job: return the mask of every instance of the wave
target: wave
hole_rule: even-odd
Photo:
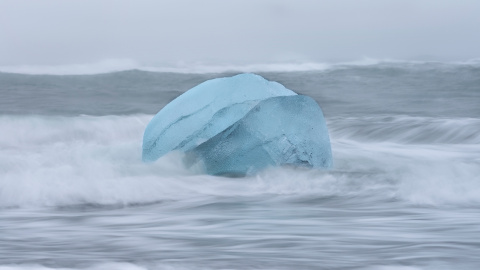
[[[235,179],[205,175],[199,168],[189,168],[184,165],[182,153],[172,153],[153,163],[141,163],[141,142],[144,129],[152,115],[132,115],[128,116],[87,116],[71,117],[49,116],[0,116],[0,126],[3,131],[0,135],[0,208],[81,205],[125,205],[154,203],[168,201],[179,201],[185,204],[201,201],[215,201],[218,197],[229,196],[254,197],[258,196],[303,197],[313,196],[320,198],[339,197],[346,203],[355,198],[366,200],[398,200],[408,203],[434,205],[478,205],[480,201],[480,150],[478,145],[464,145],[441,144],[411,145],[398,143],[355,140],[354,135],[342,136],[340,131],[334,129],[332,133],[332,146],[334,158],[334,170],[323,171],[289,168],[271,168],[251,177]]]
[[[411,67],[413,65],[423,65],[427,64],[436,65],[459,66],[469,66],[480,67],[480,59],[473,59],[461,62],[416,61],[402,60],[365,58],[357,61],[330,63],[313,62],[291,63],[257,63],[240,65],[230,64],[179,63],[164,66],[160,65],[145,65],[131,59],[108,59],[92,63],[60,65],[30,65],[0,66],[0,72],[34,75],[91,75],[133,70],[139,70],[153,72],[195,74],[224,73],[229,72],[290,72],[323,71],[341,68],[377,66],[380,65],[390,65]]]
[[[0,66],[0,72],[34,75],[87,75],[109,73],[130,70],[139,69],[139,65],[135,61],[127,59],[111,59],[109,60],[105,60],[93,63],[63,65],[52,65],[48,66],[44,65],[28,65],[6,66]]]
[[[0,270],[72,270],[76,269],[89,270],[109,270],[113,269],[122,270],[146,270],[150,268],[130,263],[122,262],[107,262],[93,265],[89,267],[73,268],[66,268],[48,267],[41,265],[32,264],[20,265],[0,265]],[[179,269],[185,269],[183,268],[165,265],[160,265],[154,268],[159,270],[166,269],[170,270]]]
[[[125,262],[106,262],[104,263],[97,264],[87,267],[81,267],[58,268],[48,267],[40,265],[6,265],[4,266],[0,265],[0,270],[78,270],[110,270],[114,269],[119,270],[178,270],[203,269],[213,269],[211,268],[206,268],[201,266],[176,263],[169,264],[167,263],[160,263],[152,265],[150,262],[148,266],[142,266],[144,265]],[[380,270],[411,270],[434,269],[438,269],[438,265],[436,268],[423,268],[410,266],[394,265],[379,265],[370,267],[367,269]],[[271,267],[265,268],[259,266],[254,269],[272,269]]]
[[[338,117],[330,118],[328,122],[329,130],[336,139],[353,139],[358,141],[373,142],[386,142],[416,144],[480,144],[480,119],[476,118],[442,118],[424,117],[402,116],[367,116],[363,117]]]

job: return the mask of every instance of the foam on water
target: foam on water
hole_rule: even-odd
[[[318,65],[317,71],[267,73],[262,75],[300,93],[313,97],[322,106],[332,141],[334,169],[327,172],[290,168],[269,168],[248,178],[211,177],[184,165],[182,154],[173,153],[151,164],[141,162],[142,135],[148,122],[161,107],[188,89],[219,74],[182,74],[136,71],[84,76],[68,76],[0,74],[0,270],[107,269],[133,270],[176,269],[356,269],[408,270],[415,269],[477,269],[480,264],[479,227],[480,183],[479,62],[449,63],[368,60],[362,63]],[[123,70],[144,66],[126,61],[95,71],[93,66],[77,71],[95,73]],[[177,65],[181,72],[200,66]],[[64,65],[57,73],[68,74],[73,70]],[[293,67],[272,66],[279,71],[293,70]]]
[[[88,267],[84,268],[52,268],[40,265],[10,265],[0,266],[0,270],[72,270],[76,269],[89,270],[114,270],[112,269],[119,270],[147,270],[148,268],[129,263],[115,262],[106,263],[98,264]],[[160,266],[155,269],[164,270],[170,270],[182,269],[180,268],[172,267],[168,266]]]
[[[8,66],[0,66],[0,72],[39,75],[86,75],[107,73],[131,70],[139,70],[155,72],[183,73],[194,74],[236,72],[289,72],[322,71],[350,67],[361,67],[381,65],[405,65],[409,67],[416,65],[430,64],[448,66],[480,66],[480,59],[472,59],[465,61],[448,62],[428,61],[421,61],[389,59],[377,59],[366,57],[355,61],[341,62],[316,62],[284,63],[232,64],[183,63],[185,62],[165,64],[148,65],[140,63],[132,59],[106,59],[101,61],[90,63],[69,64],[57,65],[30,65]]]
[[[336,139],[351,139],[366,142],[392,142],[404,144],[480,144],[480,119],[474,118],[448,118],[418,117],[402,115],[396,116],[386,116],[348,117],[332,117],[329,122],[329,127],[336,135]]]
[[[89,267],[81,268],[53,268],[47,267],[40,265],[20,265],[4,266],[0,266],[0,270],[78,270],[123,270],[195,270],[206,270],[212,268],[207,268],[196,266],[177,264],[161,264],[145,266],[138,265],[130,263],[114,262],[98,264]],[[376,266],[370,267],[367,269],[376,270],[411,270],[446,269],[444,268],[425,268],[396,265],[384,265],[380,266]],[[274,268],[257,267],[254,269],[263,270],[274,270]]]
[[[37,75],[76,75],[80,75],[97,74],[114,72],[127,70],[138,69],[139,67],[138,63],[130,59],[109,59],[93,63],[72,64],[66,65],[53,65],[49,66],[43,65],[28,65],[6,66],[0,66],[0,72],[13,73]]]
[[[412,204],[431,205],[475,205],[480,203],[480,148],[475,139],[467,140],[468,144],[456,144],[442,133],[438,134],[438,144],[399,144],[405,137],[400,135],[389,140],[382,134],[377,135],[383,140],[375,142],[354,139],[350,118],[344,124],[330,123],[335,169],[329,172],[290,168],[271,168],[251,177],[239,179],[234,179],[204,175],[194,168],[185,167],[182,154],[172,153],[151,164],[144,164],[141,160],[141,140],[144,128],[152,116],[148,115],[132,115],[128,116],[81,116],[77,117],[41,116],[0,116],[0,153],[0,207],[28,207],[91,204],[105,205],[114,204],[124,205],[150,203],[172,200],[179,201],[214,200],[219,197],[291,196],[342,197],[347,203],[350,198],[363,198],[367,200],[397,200]],[[374,130],[377,123],[368,119],[355,119]],[[432,124],[441,129],[444,125],[453,125],[447,120]],[[478,120],[466,119],[466,123],[478,124]],[[469,128],[464,128],[466,133],[470,132]]]

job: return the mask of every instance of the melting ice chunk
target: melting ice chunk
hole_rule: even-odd
[[[145,130],[143,144],[143,161],[153,161],[173,150],[180,150],[187,153],[192,162],[201,162],[208,174],[219,175],[243,175],[253,173],[268,166],[275,166],[289,164],[319,168],[329,168],[332,163],[330,143],[327,129],[321,109],[313,99],[299,95],[277,83],[268,81],[257,75],[251,74],[242,74],[232,77],[209,80],[189,90],[163,108],[151,121]]]
[[[330,144],[327,128],[320,108],[314,100],[307,96],[297,95],[296,96],[276,97],[270,98],[260,102],[243,118],[212,138],[193,149],[191,153],[201,158],[208,174],[217,175],[243,175],[255,172],[268,166],[276,166],[286,164],[293,164],[303,166],[319,168],[329,168],[332,163]]]
[[[279,83],[267,81],[263,77],[253,74],[241,74],[236,76],[209,80],[187,91],[165,106],[150,122],[146,128],[143,140],[143,161],[153,161],[173,150],[188,151],[214,136],[245,116],[252,107],[262,100],[270,97],[296,95],[293,91],[287,89]]]

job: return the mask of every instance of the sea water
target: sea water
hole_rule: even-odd
[[[99,269],[139,270],[150,269],[369,269],[478,269],[480,265],[480,63],[475,63],[396,62],[325,66],[309,69],[287,68],[257,72],[267,79],[277,81],[296,92],[313,97],[322,107],[330,133],[334,163],[333,169],[326,171],[287,167],[270,168],[247,178],[214,177],[184,166],[182,154],[172,153],[153,163],[142,163],[141,158],[142,135],[148,122],[167,103],[190,88],[208,79],[236,74],[236,72],[174,72],[135,70],[84,75],[55,75],[0,73],[0,270]]]

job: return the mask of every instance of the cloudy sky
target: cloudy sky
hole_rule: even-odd
[[[228,64],[329,62],[358,60],[366,57],[379,59],[432,60],[460,61],[480,57],[480,1],[476,0],[266,0],[131,0],[46,0],[38,1],[0,0],[0,66],[27,65],[60,65],[92,62],[113,59],[128,59],[151,65],[164,65],[183,63]]]

